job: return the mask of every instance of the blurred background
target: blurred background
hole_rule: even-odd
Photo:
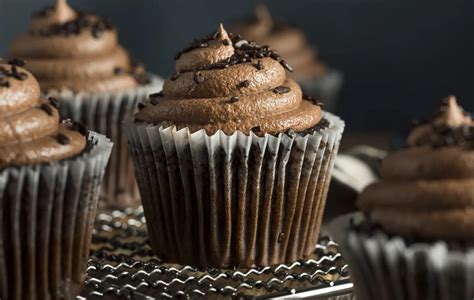
[[[349,132],[392,132],[406,129],[411,120],[434,110],[442,98],[449,94],[455,94],[467,110],[474,111],[474,0],[399,0],[395,1],[377,0],[273,0],[264,2],[269,8],[274,18],[296,25],[304,30],[308,39],[318,50],[328,64],[344,73],[344,85],[335,110],[347,121]],[[118,27],[122,45],[126,47],[153,72],[166,77],[173,72],[174,54],[194,40],[214,31],[218,23],[232,24],[251,16],[256,1],[233,1],[211,0],[190,1],[176,0],[171,1],[151,0],[69,0],[71,4],[78,8],[97,11],[101,15],[110,16]],[[10,40],[13,36],[27,30],[31,13],[54,2],[53,0],[0,0],[0,54],[5,54]]]

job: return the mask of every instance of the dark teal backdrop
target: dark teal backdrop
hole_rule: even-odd
[[[337,110],[345,118],[352,129],[398,129],[408,124],[410,120],[432,109],[443,96],[452,93],[456,94],[467,109],[474,112],[474,0],[297,0],[291,1],[273,0],[266,2],[275,16],[300,26],[305,30],[310,41],[317,46],[329,63],[345,73],[345,84]],[[192,0],[71,0],[72,4],[87,9],[96,10],[101,14],[111,16],[120,29],[121,42],[128,48],[153,71],[166,76],[172,72],[174,54],[194,38],[212,32],[220,21],[227,25],[248,15],[254,6],[254,1]],[[31,12],[51,2],[44,0],[0,0],[0,53],[5,53],[7,43],[12,36],[26,29]]]

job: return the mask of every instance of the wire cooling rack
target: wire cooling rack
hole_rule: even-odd
[[[352,285],[348,277],[348,268],[338,251],[338,245],[328,237],[323,237],[315,248],[315,252],[310,258],[289,264],[248,269],[230,269],[198,268],[190,266],[167,264],[159,260],[152,252],[148,240],[143,212],[141,208],[136,210],[114,211],[106,211],[98,213],[93,236],[91,254],[88,264],[85,286],[78,299],[105,299],[203,298],[210,299],[235,298],[286,298],[292,296],[315,299],[352,299]]]

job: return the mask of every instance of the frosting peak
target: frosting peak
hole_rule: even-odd
[[[443,100],[438,112],[430,120],[423,122],[412,130],[407,139],[407,144],[412,147],[430,145],[436,147],[454,145],[452,146],[463,144],[471,139],[471,131],[474,131],[474,123],[469,114],[464,111],[457,103],[455,96],[449,96]]]
[[[34,31],[38,31],[43,28],[57,24],[63,24],[73,20],[77,17],[77,13],[69,6],[66,0],[57,0],[54,6],[44,11],[44,13],[42,16],[38,15],[32,19],[30,28]]]
[[[29,32],[21,35],[14,39],[10,46],[10,55],[14,57],[22,57],[28,61],[28,69],[40,79],[42,90],[71,90],[75,92],[109,92],[132,88],[142,83],[146,84],[148,80],[138,68],[132,64],[128,54],[118,43],[117,33],[115,28],[107,18],[103,18],[97,15],[74,10],[67,4],[66,0],[57,0],[56,4],[37,13],[33,16]]]
[[[189,127],[191,131],[205,129],[210,135],[220,129],[229,135],[239,130],[247,134],[252,131],[260,135],[267,133],[276,134],[291,129],[297,132],[306,130],[318,124],[323,116],[319,105],[303,98],[300,87],[286,75],[285,69],[291,70],[290,66],[274,51],[267,46],[261,46],[230,34],[220,25],[216,33],[203,39],[196,40],[176,57],[176,73],[165,82],[161,93],[153,95],[136,116],[137,120],[152,124],[175,125],[180,128]]]

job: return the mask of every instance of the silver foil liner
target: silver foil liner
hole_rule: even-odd
[[[198,266],[226,267],[231,266],[246,267],[268,265],[290,262],[310,255],[314,250],[318,237],[332,168],[344,127],[344,121],[326,112],[325,117],[331,123],[330,127],[305,136],[283,134],[258,137],[252,133],[248,136],[239,131],[229,136],[220,131],[210,137],[202,130],[191,134],[187,128],[181,129],[132,123],[126,125],[130,141],[130,149],[135,165],[136,175],[143,203],[151,245],[156,254],[165,261]]]
[[[83,282],[89,251],[93,225],[100,191],[100,186],[113,144],[103,136],[91,132],[89,138],[91,148],[77,157],[53,163],[18,167],[9,167],[0,171],[0,299],[69,299],[77,294]]]
[[[314,80],[299,80],[298,82],[305,93],[314,98],[323,102],[326,110],[332,111],[336,108],[337,100],[339,93],[343,83],[343,74],[339,71],[333,69],[329,69],[326,74],[319,78]]]
[[[83,123],[89,129],[105,135],[114,143],[114,146],[104,180],[100,206],[118,207],[119,208],[136,207],[141,204],[138,190],[134,176],[133,165],[127,151],[127,139],[123,129],[122,122],[126,119],[132,117],[136,110],[137,104],[146,100],[149,94],[161,91],[163,82],[158,76],[150,75],[151,83],[132,89],[111,93],[88,94],[86,93],[74,93],[69,90],[65,91],[52,91],[48,92],[48,96],[52,96],[61,101],[60,113],[63,118],[68,118]]]
[[[380,231],[368,232],[351,230],[349,224],[354,214],[335,219],[331,226],[331,233],[340,246],[344,258],[348,264],[357,299],[401,299],[432,299],[436,300],[463,299],[474,299],[474,245],[453,245],[453,243],[441,241],[435,242],[423,242],[417,243],[409,242],[398,236],[392,237]]]

